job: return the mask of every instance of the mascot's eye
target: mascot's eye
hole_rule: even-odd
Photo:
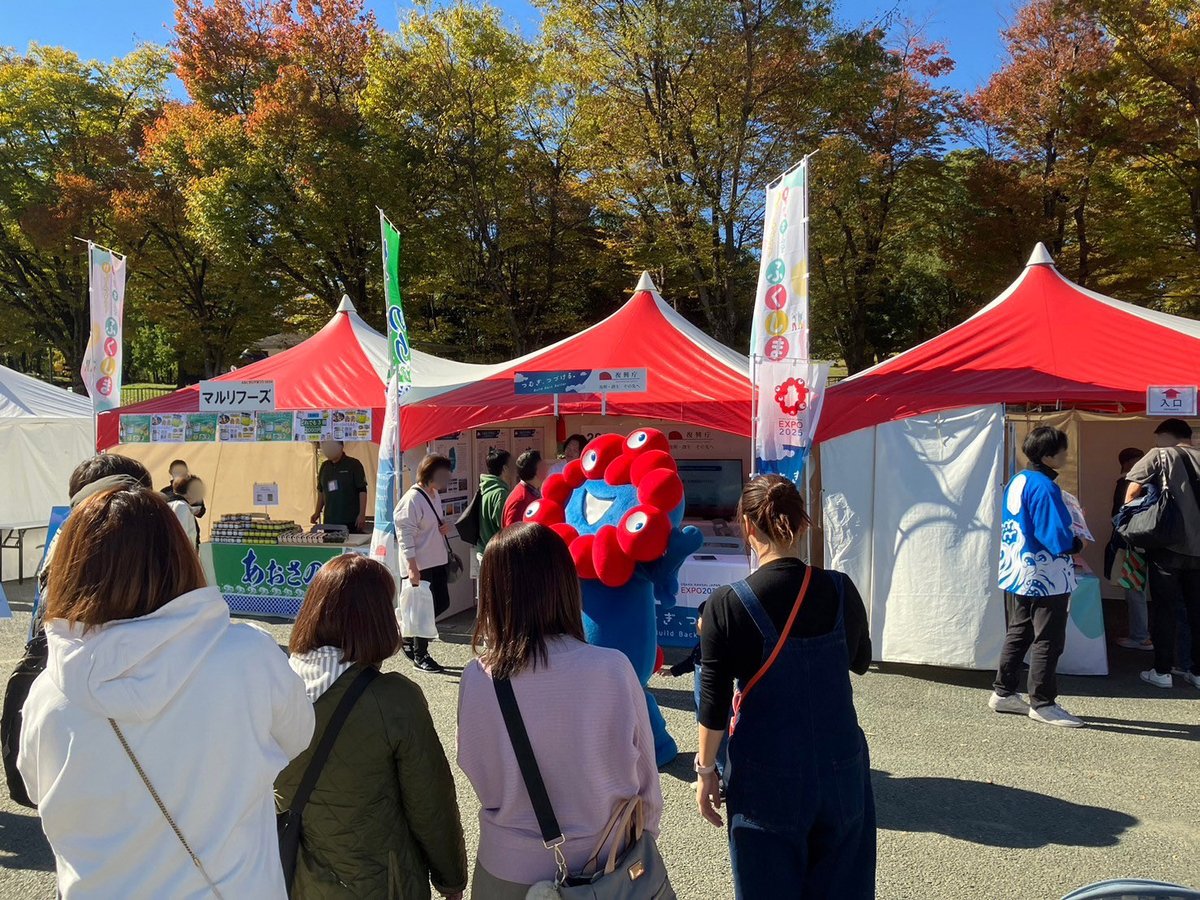
[[[585,470],[590,472],[596,466],[600,456],[596,450],[591,450],[586,453],[583,458],[582,465]]]
[[[631,449],[638,449],[646,444],[649,438],[648,432],[643,431],[639,431],[630,435],[627,441],[627,446]]]
[[[631,533],[637,533],[644,529],[648,522],[648,516],[643,512],[636,512],[629,516],[625,523],[626,530]]]
[[[540,501],[534,500],[527,508],[524,514],[524,519],[533,519],[537,514],[540,508]]]

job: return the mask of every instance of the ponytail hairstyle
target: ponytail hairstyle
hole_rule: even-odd
[[[755,477],[747,482],[743,489],[738,508],[739,518],[744,517],[775,547],[793,547],[810,522],[803,498],[794,484],[778,474]]]

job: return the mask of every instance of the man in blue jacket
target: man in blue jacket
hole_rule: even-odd
[[[1084,723],[1057,704],[1056,667],[1065,645],[1069,597],[1077,583],[1073,555],[1082,550],[1082,541],[1074,534],[1071,517],[1055,479],[1067,460],[1068,435],[1052,427],[1038,427],[1027,436],[1022,448],[1030,466],[1015,475],[1004,491],[999,586],[1005,592],[1008,630],[989,707],[996,712],[1025,715],[1038,722],[1064,727],[1081,727]],[[1025,654],[1030,655],[1028,704],[1017,693]]]

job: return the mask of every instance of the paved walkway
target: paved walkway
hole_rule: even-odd
[[[1160,878],[1200,887],[1200,690],[1179,687],[1168,693],[1138,682],[1137,669],[1148,664],[1148,655],[1112,649],[1115,674],[1107,678],[1063,678],[1063,704],[1089,721],[1089,728],[1068,732],[986,710],[990,674],[910,666],[881,666],[854,681],[859,714],[870,743],[879,818],[878,896],[884,900],[917,898],[1054,900],[1073,888],[1103,878],[1131,875]],[[652,685],[684,753],[661,776],[666,801],[661,846],[680,900],[711,900],[733,897],[723,832],[705,824],[695,812],[689,762],[696,747],[691,680],[685,679],[656,678]],[[34,816],[4,799],[0,804],[0,898],[53,898],[53,860]],[[449,754],[453,755],[457,677],[418,675]],[[8,585],[16,617],[0,623],[0,673],[6,675],[20,654],[29,619],[26,592]],[[460,668],[470,658],[468,620],[453,620],[435,654],[445,665]],[[469,851],[477,842],[476,802],[462,773],[457,774]],[[271,625],[277,640],[286,644],[287,625]]]

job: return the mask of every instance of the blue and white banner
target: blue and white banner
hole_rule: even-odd
[[[647,391],[647,371],[644,367],[615,369],[544,371],[518,371],[514,373],[514,392],[519,395],[578,394],[594,394],[627,392],[638,393]]]
[[[789,359],[778,362],[759,361],[757,365],[755,441],[755,474],[779,474],[799,484],[812,446],[812,440],[823,403],[829,369],[828,363]]]
[[[400,573],[394,513],[402,485],[402,462],[399,431],[399,371],[395,369],[390,376],[387,390],[385,416],[380,439],[380,448],[376,482],[376,494],[371,546],[371,557],[387,566],[394,573]]]

